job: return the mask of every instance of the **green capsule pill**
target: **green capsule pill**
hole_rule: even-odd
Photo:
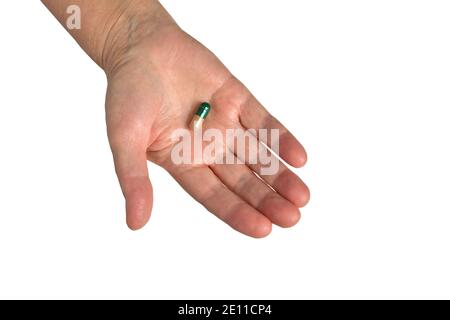
[[[191,129],[192,127],[195,131],[196,130],[202,127],[204,121],[208,115],[211,109],[211,107],[209,103],[205,102],[203,102],[199,107],[193,118],[191,122]]]

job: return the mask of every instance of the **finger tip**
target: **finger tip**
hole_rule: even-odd
[[[145,226],[145,222],[144,224],[132,222],[127,221],[127,225],[130,230],[133,231],[137,231],[141,229]]]
[[[152,209],[152,203],[151,199],[145,198],[141,198],[139,199],[133,199],[133,201],[127,201],[126,212],[126,221],[127,225],[130,229],[134,231],[138,230],[142,228],[146,225],[150,218]]]
[[[126,223],[129,229],[133,231],[136,231],[142,228],[146,225],[149,220],[151,212],[151,210],[147,210],[144,212],[145,211],[137,212],[127,212],[126,221]]]
[[[153,202],[152,192],[152,188],[150,183],[148,183],[148,179],[142,179],[142,181],[136,180],[129,188],[125,189],[124,193],[126,202],[126,222],[129,228],[134,231],[138,230],[145,226],[149,219],[151,214]]]
[[[309,203],[310,199],[310,193],[309,188],[305,185],[303,185],[292,197],[294,204],[299,208],[301,208],[305,206]]]
[[[296,168],[301,168],[306,164],[307,160],[307,154],[304,148],[293,136],[289,135],[284,138],[280,143],[280,155],[282,159],[292,166]]]
[[[300,168],[306,165],[308,158],[306,151],[302,148],[304,150],[295,156],[297,157],[293,157],[293,159],[291,159],[291,165],[296,168]]]
[[[247,204],[243,203],[235,210],[229,215],[226,221],[231,227],[240,232],[250,237],[257,238],[263,238],[267,236],[271,233],[272,229],[272,222],[265,216],[260,212]]]
[[[288,228],[293,226],[297,224],[300,219],[300,210],[289,201],[283,198],[278,195],[275,196],[270,198],[268,198],[264,201],[260,209],[273,223],[283,228]]]
[[[301,214],[299,209],[292,206],[294,208],[291,208],[289,214],[286,214],[284,217],[283,223],[280,223],[279,226],[283,228],[290,228],[294,226],[299,222],[301,218]]]
[[[255,227],[251,235],[253,237],[259,239],[264,238],[270,235],[272,231],[272,223],[269,221],[265,221],[262,223],[260,223],[256,226]]]
[[[289,171],[287,171],[278,177],[274,184],[275,188],[282,196],[288,200],[298,208],[304,207],[308,203],[310,199],[310,193],[309,189],[303,181],[296,175]]]
[[[305,156],[300,156],[290,157],[290,159],[286,161],[289,164],[293,167],[296,168],[301,168],[305,166],[307,161],[307,157],[305,153]]]

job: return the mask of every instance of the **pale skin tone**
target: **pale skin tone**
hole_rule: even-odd
[[[175,142],[170,138],[174,129],[187,128],[199,104],[204,101],[209,101],[214,108],[205,122],[205,127],[223,130],[229,128],[280,129],[280,157],[292,167],[302,167],[307,158],[303,147],[288,130],[265,109],[248,90],[220,61],[213,53],[182,30],[156,0],[42,0],[51,12],[64,24],[68,16],[65,8],[76,3],[81,9],[82,26],[80,30],[68,30],[82,47],[105,72],[108,80],[106,103],[106,115],[108,134],[117,174],[126,202],[126,217],[128,226],[134,230],[144,227],[150,216],[153,202],[152,189],[146,162],[151,161],[165,168],[185,190],[208,210],[235,229],[249,236],[258,238],[266,236],[272,231],[272,224],[290,228],[300,220],[300,209],[309,201],[309,189],[287,166],[281,164],[278,174],[258,178],[253,172],[258,170],[258,164],[208,165],[175,165],[171,160],[170,153]]]

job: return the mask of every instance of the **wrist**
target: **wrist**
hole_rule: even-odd
[[[149,37],[154,33],[166,27],[176,25],[174,21],[158,1],[154,0],[136,0],[132,1],[123,1],[124,5],[116,10],[114,17],[110,19],[107,33],[101,49],[97,51],[98,57],[97,62],[107,75],[111,74],[115,68],[123,62],[127,53],[144,39]]]
[[[87,54],[109,75],[115,67],[123,61],[127,53],[146,38],[150,40],[150,35],[169,26],[176,27],[175,22],[157,0],[45,0],[41,0],[45,5],[76,40]],[[79,8],[81,22],[79,28],[68,28],[68,8],[74,5]]]

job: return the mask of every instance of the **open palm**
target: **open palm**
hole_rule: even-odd
[[[305,184],[281,162],[278,174],[259,177],[253,173],[258,171],[258,164],[227,164],[175,165],[171,159],[171,152],[174,142],[171,138],[173,131],[179,128],[187,128],[200,102],[209,101],[213,108],[205,123],[205,127],[223,130],[231,128],[280,129],[279,156],[293,167],[301,167],[306,161],[306,153],[298,141],[273,117],[269,114],[251,94],[244,85],[240,83],[210,51],[175,25],[171,25],[156,33],[152,33],[126,51],[108,77],[108,90],[106,103],[108,134],[120,183],[126,200],[127,222],[131,229],[138,229],[148,221],[152,207],[152,187],[148,176],[147,159],[165,168],[184,189],[211,212],[237,230],[249,236],[262,237],[270,234],[272,223],[285,227],[293,226],[300,218],[299,208],[308,203],[309,191]]]

